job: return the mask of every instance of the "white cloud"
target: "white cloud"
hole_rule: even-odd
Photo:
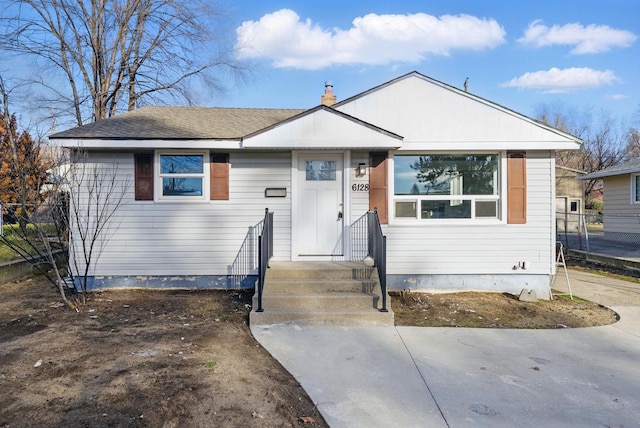
[[[565,45],[574,46],[570,53],[575,55],[586,54],[592,54],[609,51],[613,48],[618,47],[623,48],[631,45],[636,41],[637,37],[634,33],[626,30],[615,29],[605,25],[593,25],[584,26],[578,23],[573,23],[560,26],[556,25],[549,27],[543,24],[539,19],[530,23],[523,36],[517,42],[538,47],[542,47],[554,45]]]
[[[620,93],[616,94],[606,95],[605,98],[610,100],[617,101],[624,100],[629,98],[629,96],[624,94],[618,94]]]
[[[237,28],[237,54],[239,59],[271,59],[275,67],[289,67],[307,69],[318,69],[339,64],[385,64],[397,62],[418,62],[430,55],[448,56],[453,50],[471,50],[476,51],[493,48],[505,42],[505,30],[494,20],[465,15],[447,15],[436,17],[421,13],[409,15],[382,15],[370,14],[354,19],[350,29],[323,29],[308,19],[302,22],[297,13],[289,9],[283,9],[263,16],[259,21],[247,21]]]
[[[600,87],[606,85],[610,85],[620,80],[613,71],[609,70],[601,71],[588,68],[570,68],[564,69],[552,68],[546,71],[528,72],[505,83],[501,86],[508,87],[514,87],[524,89],[538,89],[548,92],[567,92],[577,90]]]

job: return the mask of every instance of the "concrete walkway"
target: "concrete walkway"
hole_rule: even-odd
[[[582,329],[536,330],[396,327],[306,327],[291,325],[252,326],[252,334],[298,380],[315,403],[331,427],[542,427],[628,427],[640,425],[640,285],[570,270],[570,281],[574,294],[611,307],[620,314],[621,320],[615,325]],[[559,274],[555,288],[564,287]]]

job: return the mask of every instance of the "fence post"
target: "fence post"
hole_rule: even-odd
[[[580,218],[582,223],[582,226],[585,232],[585,236],[587,252],[590,253],[589,237],[586,222],[586,214],[582,214]]]

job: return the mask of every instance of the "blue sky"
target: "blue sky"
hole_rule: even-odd
[[[326,79],[332,81],[339,101],[414,70],[448,84],[462,88],[465,78],[469,78],[470,92],[532,117],[541,104],[562,104],[569,107],[603,109],[622,121],[631,121],[640,110],[640,0],[553,0],[523,1],[505,0],[341,1],[229,0],[223,4],[233,30],[237,58],[252,64],[251,76],[243,85],[229,85],[224,95],[207,104],[234,107],[311,108],[319,103]]]

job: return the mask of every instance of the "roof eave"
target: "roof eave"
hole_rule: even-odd
[[[587,180],[603,178],[623,175],[634,174],[640,173],[640,167],[637,168],[624,170],[612,171],[611,172],[603,171],[596,172],[582,176],[576,178],[580,180]]]
[[[97,149],[120,150],[149,149],[236,149],[240,148],[242,138],[221,139],[123,139],[93,139],[71,138],[50,138],[50,142],[54,145],[66,148],[77,149]]]

